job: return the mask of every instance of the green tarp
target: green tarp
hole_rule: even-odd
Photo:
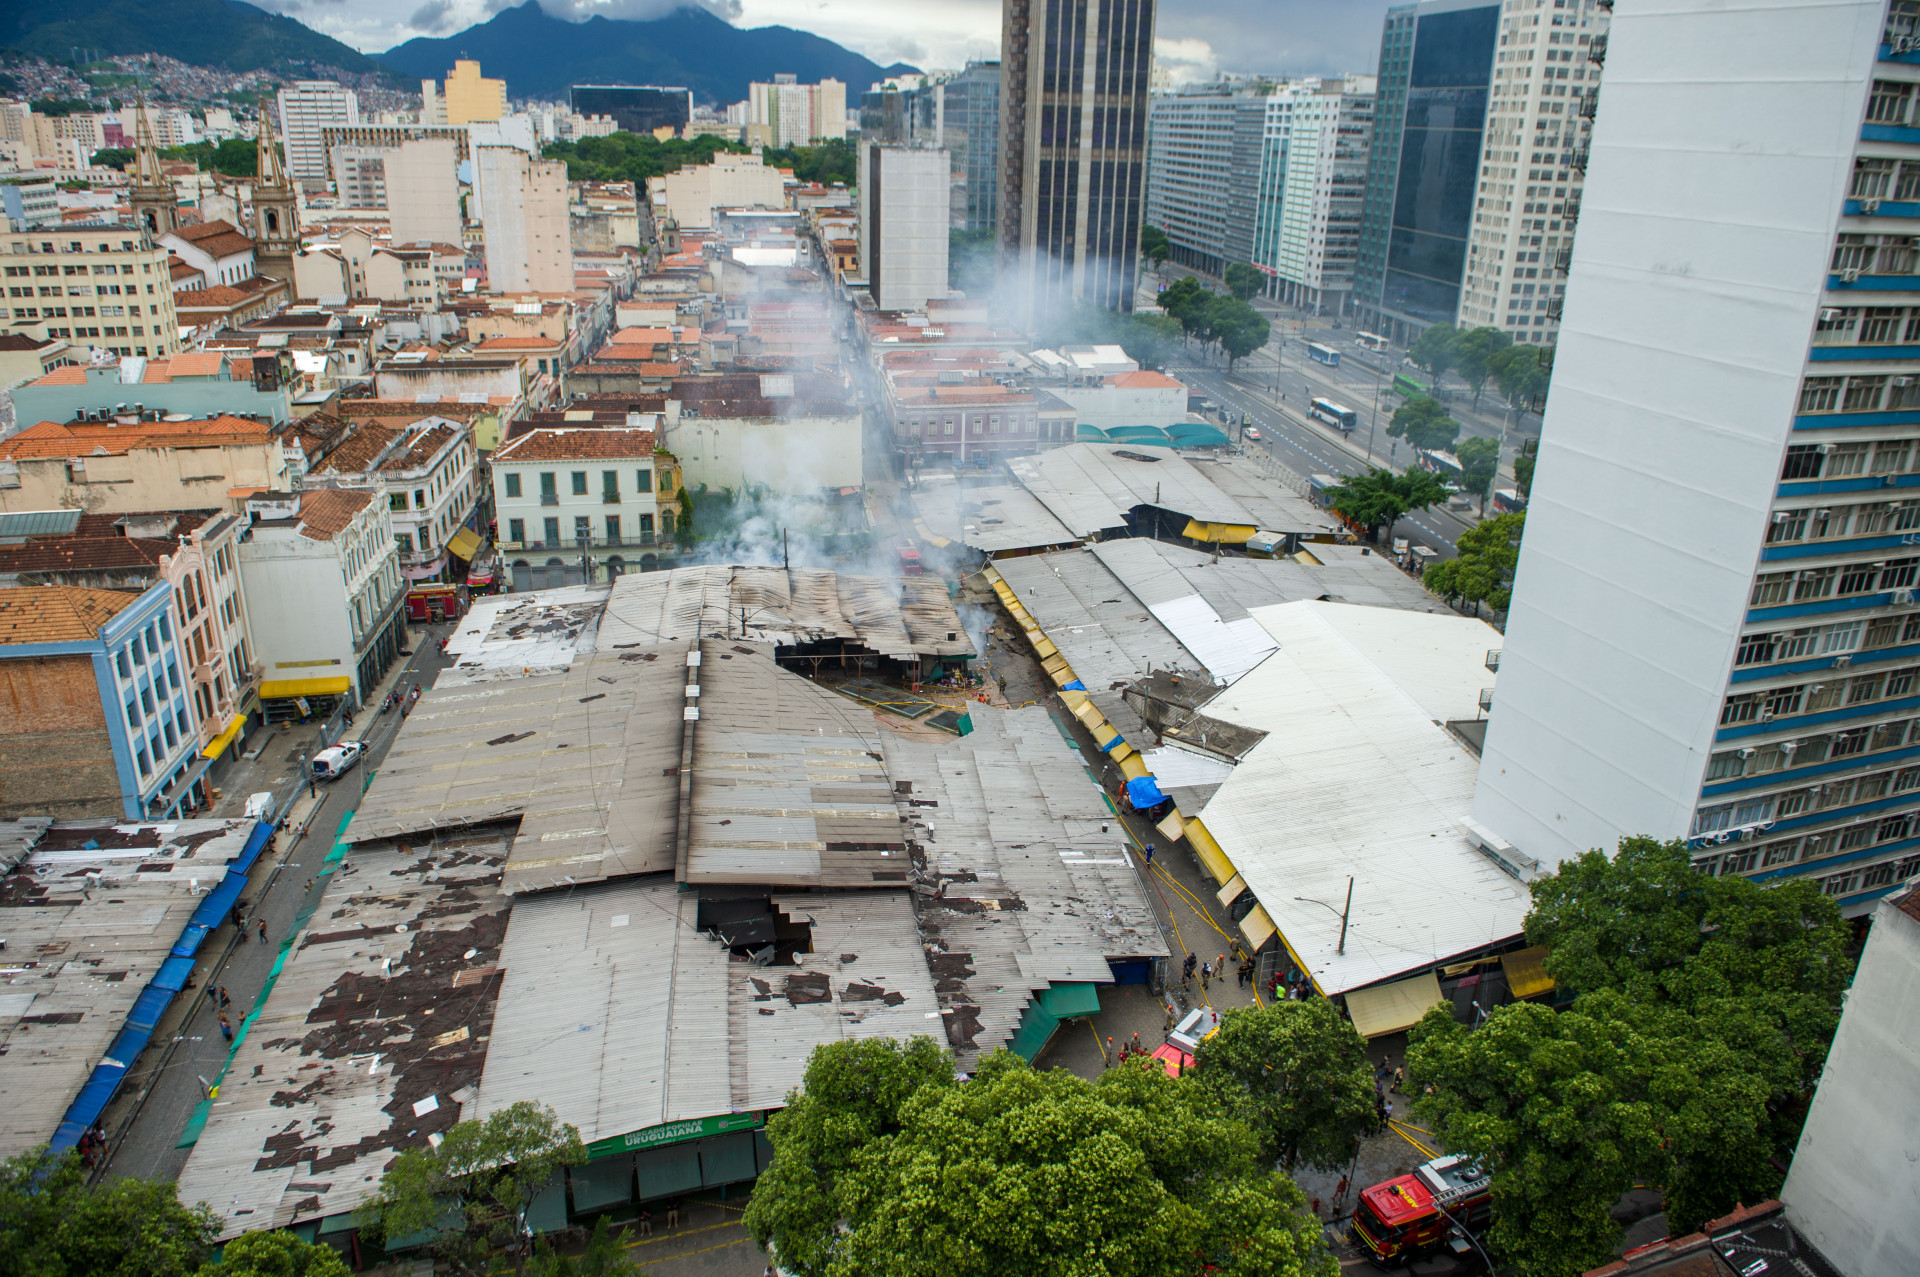
[[[1114,442],[1139,443],[1151,445],[1166,446],[1172,442],[1169,431],[1162,428],[1144,425],[1114,427],[1106,431],[1107,437]]]
[[[1038,1000],[1043,1009],[1058,1020],[1076,1016],[1097,1015],[1101,1009],[1096,985],[1089,983],[1063,983],[1053,985],[1039,996]]]
[[[1023,1013],[1020,1023],[1008,1045],[1011,1051],[1031,1063],[1059,1026],[1059,1019],[1048,1013],[1037,1001],[1029,1004]]]
[[[1081,423],[1076,426],[1076,441],[1083,442],[1111,442],[1110,438],[1106,431],[1092,425]]]
[[[1182,423],[1169,427],[1167,431],[1175,446],[1192,448],[1223,447],[1230,442],[1226,434],[1214,426],[1196,423]]]

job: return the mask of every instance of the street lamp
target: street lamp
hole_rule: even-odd
[[[1335,910],[1333,906],[1325,902],[1310,898],[1295,896],[1294,901],[1320,904],[1339,915],[1341,919],[1341,932],[1336,952],[1344,955],[1344,942],[1348,927],[1354,879],[1349,875],[1349,879],[1345,909]]]

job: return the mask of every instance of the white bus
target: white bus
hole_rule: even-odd
[[[1369,332],[1358,332],[1355,337],[1356,342],[1361,348],[1371,351],[1378,352],[1386,350],[1388,346],[1388,339],[1381,335]]]
[[[1353,431],[1357,424],[1357,413],[1351,409],[1324,398],[1316,398],[1311,401],[1310,416],[1331,425],[1345,433]]]
[[[1336,367],[1340,365],[1340,353],[1334,348],[1319,343],[1308,343],[1307,352],[1310,358],[1325,365]]]

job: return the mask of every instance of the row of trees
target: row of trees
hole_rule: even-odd
[[[1550,381],[1550,363],[1543,363],[1541,347],[1514,344],[1507,332],[1490,326],[1462,330],[1450,324],[1437,324],[1425,330],[1408,349],[1408,359],[1434,377],[1436,386],[1451,371],[1472,389],[1476,409],[1488,382],[1493,380],[1511,407],[1520,412],[1542,412]]]
[[[218,142],[206,141],[181,146],[162,148],[159,153],[163,159],[190,160],[202,171],[211,171],[234,177],[251,177],[256,175],[257,147],[253,140],[234,138]],[[94,152],[92,162],[97,166],[124,170],[133,163],[137,153],[133,148],[104,148]]]
[[[1200,337],[1204,346],[1217,346],[1228,358],[1230,371],[1234,362],[1264,347],[1271,334],[1271,323],[1241,296],[1214,293],[1193,276],[1186,276],[1164,289],[1158,297],[1162,310],[1177,322],[1186,338]]]
[[[541,151],[545,158],[566,160],[569,181],[631,181],[643,190],[647,179],[676,171],[685,164],[707,165],[716,152],[747,153],[748,147],[716,135],[660,139],[650,135],[620,131],[605,136],[550,143]],[[852,143],[844,139],[830,139],[815,145],[764,148],[762,161],[770,167],[787,168],[802,182],[854,184],[857,176],[857,156]]]
[[[1515,512],[1481,522],[1461,535],[1455,557],[1426,567],[1423,577],[1425,587],[1451,604],[1473,603],[1476,615],[1482,602],[1501,612],[1511,605],[1512,586],[1525,520],[1525,512]]]
[[[1735,1207],[1777,1194],[1835,1029],[1853,966],[1846,951],[1850,933],[1833,902],[1804,880],[1763,887],[1739,875],[1712,879],[1694,872],[1684,844],[1630,837],[1612,858],[1594,850],[1533,884],[1526,939],[1549,948],[1545,967],[1571,1005],[1559,1011],[1534,1003],[1508,1004],[1472,1031],[1438,1007],[1413,1030],[1406,1058],[1419,1112],[1451,1150],[1479,1155],[1492,1173],[1493,1221],[1487,1243],[1523,1277],[1565,1277],[1612,1261],[1620,1230],[1608,1210],[1629,1188],[1648,1184],[1662,1189],[1669,1230],[1678,1237]]]

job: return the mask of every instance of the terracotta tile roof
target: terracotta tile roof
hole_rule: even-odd
[[[349,526],[354,518],[373,501],[375,495],[371,492],[345,489],[320,489],[303,493],[300,507],[301,534],[309,539],[330,541]]]
[[[523,349],[527,350],[550,350],[559,348],[561,343],[549,338],[537,336],[498,336],[484,339],[476,345],[475,350],[486,351]]]
[[[457,436],[455,428],[444,425],[437,425],[418,434],[403,447],[395,450],[380,466],[381,471],[402,471],[424,467],[444,447]]]
[[[170,256],[169,263],[170,279],[177,280],[185,278],[203,277],[203,271],[199,268],[192,265],[177,257]]]
[[[654,431],[587,426],[575,428],[540,428],[527,433],[502,446],[491,458],[495,465],[509,461],[557,461],[626,460],[652,456],[655,446]]]
[[[1176,388],[1184,389],[1184,384],[1164,374],[1145,370],[1107,376],[1106,384],[1131,389],[1153,389]]]
[[[362,425],[347,438],[336,443],[316,473],[356,474],[365,472],[373,465],[375,458],[400,434],[398,429],[371,421]]]
[[[77,421],[69,423],[39,422],[0,442],[0,459],[12,460],[117,455],[144,448],[215,446],[225,444],[266,444],[272,436],[264,423],[223,415],[217,418],[136,423],[122,426],[112,422]]]
[[[221,285],[206,289],[193,289],[177,290],[173,293],[177,311],[184,310],[226,308],[251,300],[253,294],[231,286]]]
[[[216,259],[252,251],[255,242],[226,221],[216,221],[180,227],[173,233]]]
[[[175,543],[161,539],[134,538],[115,535],[101,536],[76,536],[41,538],[17,545],[0,545],[0,573],[26,573],[63,570],[78,571],[141,567],[157,567],[160,556],[172,553],[177,549]]]
[[[216,351],[210,352],[197,351],[179,353],[166,362],[169,377],[176,379],[184,377],[217,377],[226,358],[223,353]]]
[[[63,586],[35,586],[0,590],[0,643],[6,645],[81,641],[97,637],[101,628],[113,617],[139,599],[136,593]]]
[[[38,341],[26,334],[0,334],[0,351],[37,351],[53,344],[51,340],[45,341]]]
[[[609,339],[609,345],[626,345],[671,344],[674,340],[672,331],[668,328],[652,327],[631,327],[618,330]]]
[[[31,384],[39,386],[84,385],[86,381],[86,366],[78,364],[71,364],[54,369],[36,380]]]

